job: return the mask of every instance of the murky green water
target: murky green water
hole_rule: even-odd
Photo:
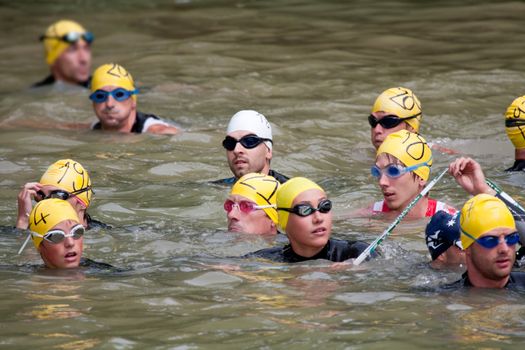
[[[230,175],[220,143],[230,116],[240,109],[253,108],[265,114],[274,126],[274,169],[290,176],[304,175],[324,185],[336,206],[335,237],[372,240],[389,224],[388,220],[344,217],[381,196],[368,172],[373,158],[366,118],[374,99],[383,89],[398,85],[412,88],[421,100],[425,117],[421,132],[430,140],[480,160],[489,177],[520,199],[524,175],[501,172],[513,163],[513,150],[504,133],[503,112],[514,98],[525,93],[523,2],[440,1],[176,1],[136,1],[0,1],[0,227],[0,301],[0,344],[1,348],[114,349],[271,349],[325,348],[329,349],[518,348],[525,338],[525,308],[522,295],[503,291],[433,292],[427,288],[458,279],[459,272],[435,273],[424,266],[428,258],[423,240],[424,220],[403,222],[385,244],[385,257],[359,267],[335,269],[325,262],[290,266],[229,258],[274,244],[261,239],[228,234],[222,204],[228,189],[211,185],[209,181]],[[38,37],[49,23],[61,18],[77,19],[97,35],[93,49],[95,65],[116,61],[130,70],[141,89],[138,108],[181,124],[187,132],[175,137],[94,133],[87,130],[60,130],[61,123],[88,123],[95,119],[85,91],[29,91],[27,87],[47,74]],[[50,163],[65,157],[75,158],[90,170],[96,193],[90,215],[114,226],[113,230],[90,231],[85,241],[85,256],[131,270],[121,273],[53,273],[28,269],[40,260],[33,248],[15,256],[24,236],[10,228],[16,218],[16,196],[23,183],[37,180]],[[432,196],[460,206],[467,197],[449,177],[437,184]],[[434,175],[454,157],[436,153]]]

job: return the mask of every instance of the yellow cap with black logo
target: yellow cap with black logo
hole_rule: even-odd
[[[271,220],[277,225],[278,218],[276,208],[276,194],[280,184],[274,177],[258,173],[250,173],[239,178],[232,188],[230,194],[233,195],[240,195],[254,202],[260,206],[264,206],[273,205],[273,207],[263,208],[263,209]]]
[[[71,32],[82,34],[86,33],[86,31],[79,23],[69,20],[59,20],[48,27],[43,37],[42,36],[46,55],[46,61],[48,65],[52,65],[56,60],[71,44],[61,39],[62,37]]]
[[[424,180],[428,180],[432,163],[432,153],[424,138],[418,134],[410,132],[406,130],[400,130],[388,135],[378,149],[376,155],[376,157],[383,153],[389,154],[401,161],[407,167],[418,165],[422,165],[412,171]]]
[[[422,114],[421,103],[414,93],[410,89],[402,87],[394,87],[386,90],[379,95],[375,101],[372,108],[372,113],[378,112],[382,112],[394,115],[405,120],[406,123],[408,124],[417,132],[419,131],[420,123],[422,119]]]
[[[505,115],[506,133],[516,149],[525,149],[525,96],[522,96],[515,99],[507,109]]]
[[[490,231],[499,228],[509,228],[516,230],[515,222],[511,213],[505,204],[499,198],[486,194],[479,194],[467,201],[461,210],[460,218],[461,238],[463,249],[466,249],[475,241],[464,233],[466,233],[473,237],[477,238]]]
[[[277,208],[291,208],[294,200],[297,196],[306,191],[313,189],[317,189],[323,192],[325,191],[322,188],[314,182],[306,178],[302,177],[295,177],[290,179],[280,186],[277,192]],[[285,231],[288,221],[289,216],[289,212],[282,210],[278,210],[278,223],[282,231]]]
[[[90,204],[92,198],[93,192],[89,175],[86,169],[79,163],[71,159],[63,159],[57,161],[50,166],[42,176],[40,180],[40,184],[45,185],[52,185],[76,195],[87,208]],[[81,190],[85,190],[80,193],[76,194],[73,192],[80,192]]]
[[[114,63],[109,64],[105,64],[98,67],[94,72],[92,77],[91,86],[91,91],[94,92],[101,89],[106,86],[114,86],[118,87],[123,88],[129,91],[134,91],[135,89],[134,81],[132,75],[123,67]],[[136,101],[136,94],[132,94],[132,98]]]
[[[39,202],[33,207],[29,217],[29,224],[28,229],[42,236],[45,234],[58,224],[66,220],[71,220],[80,223],[77,212],[74,209],[69,202],[55,198],[49,198],[51,199],[46,199]],[[36,235],[31,235],[34,245],[38,249],[43,239],[44,238]]]

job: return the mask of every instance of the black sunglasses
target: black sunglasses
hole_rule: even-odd
[[[79,190],[71,192],[72,193],[62,190],[57,190],[51,191],[48,196],[41,190],[40,190],[36,192],[37,196],[41,198],[40,200],[43,200],[51,198],[56,198],[60,199],[65,200],[69,199],[71,196],[80,194],[88,191],[91,190],[91,186],[89,186]]]
[[[78,32],[69,32],[62,36],[49,36],[43,35],[39,37],[40,41],[42,41],[46,39],[56,39],[71,44],[75,43],[82,38],[84,40],[89,44],[93,43],[94,37],[93,33],[89,32],[80,33]]]
[[[277,210],[281,210],[293,213],[299,216],[304,217],[308,216],[312,214],[316,211],[318,211],[321,213],[328,213],[332,208],[332,203],[330,199],[325,199],[319,203],[317,209],[308,204],[301,204],[297,205],[292,208],[277,208]]]
[[[505,121],[505,125],[506,127],[510,127],[525,126],[525,120],[521,119],[506,119]]]
[[[395,127],[399,125],[401,122],[411,119],[415,118],[418,116],[413,116],[405,118],[399,118],[398,116],[392,115],[387,115],[378,120],[375,116],[369,114],[368,119],[369,123],[372,128],[375,128],[378,124],[382,126],[382,127],[386,129],[390,129]]]
[[[238,140],[230,136],[226,136],[222,143],[224,148],[229,151],[233,151],[235,148],[237,143],[240,143],[243,147],[247,149],[251,149],[256,147],[260,144],[266,141],[273,143],[272,139],[263,138],[253,135],[247,135]]]

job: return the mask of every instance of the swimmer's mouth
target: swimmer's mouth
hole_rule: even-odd
[[[320,235],[320,236],[325,234],[327,230],[326,229],[325,227],[320,227],[318,228],[313,231],[312,230],[312,234],[316,235]]]
[[[69,258],[76,257],[77,255],[77,253],[75,252],[70,252],[66,254],[65,257],[65,258]]]

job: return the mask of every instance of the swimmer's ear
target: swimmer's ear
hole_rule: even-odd
[[[272,150],[267,147],[266,148],[267,150],[265,158],[269,161],[272,159],[272,154],[273,156]]]

